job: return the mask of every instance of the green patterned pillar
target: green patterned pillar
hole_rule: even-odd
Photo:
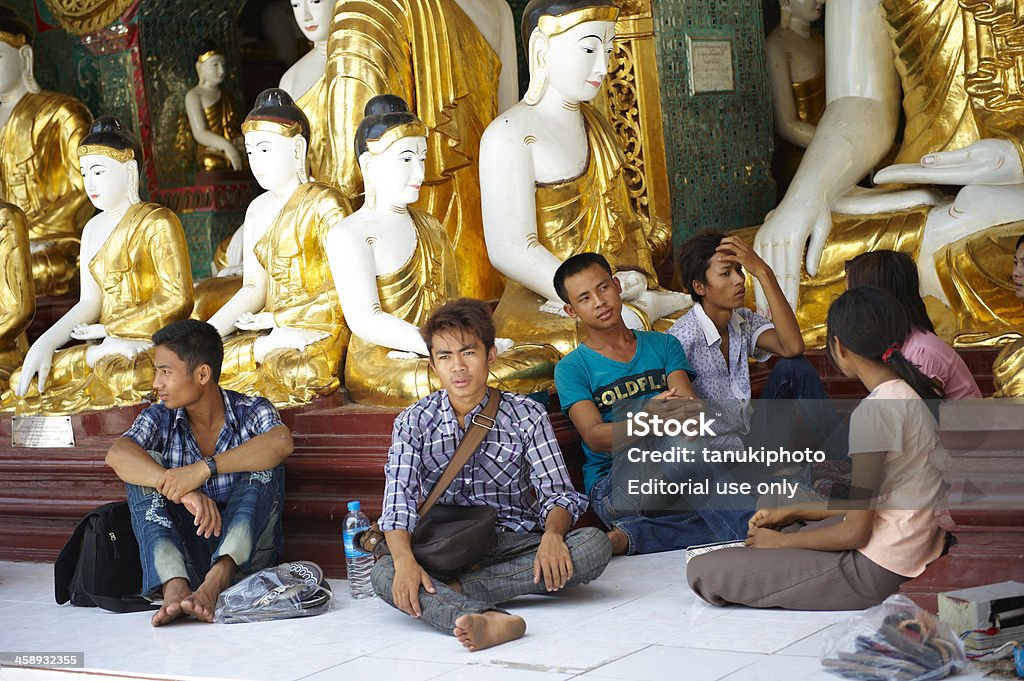
[[[760,0],[658,0],[653,3],[664,130],[672,203],[673,228],[675,247],[689,235],[703,228],[727,229],[760,224],[766,212],[774,207],[775,189],[770,173],[772,146],[772,122],[764,53],[764,34]]]

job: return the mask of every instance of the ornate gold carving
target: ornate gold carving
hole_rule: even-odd
[[[45,0],[47,6],[61,27],[68,31],[77,35],[82,35],[103,29],[120,17],[131,7],[135,0]]]
[[[415,121],[396,126],[388,129],[377,138],[366,140],[367,149],[374,155],[384,152],[391,144],[400,139],[408,137],[427,137],[429,131],[425,124],[419,121]]]
[[[966,90],[973,100],[975,115],[987,133],[1003,136],[1009,132],[1024,126],[1024,11],[1019,3],[1007,3],[994,0],[960,0],[960,5],[967,14],[968,34],[973,34],[973,40],[965,40]]]
[[[26,44],[27,40],[25,35],[21,34],[13,34],[6,31],[0,31],[0,41],[1,41],[17,49],[19,49]]]
[[[117,149],[102,145],[91,144],[89,145],[82,145],[78,147],[78,154],[79,158],[90,155],[100,155],[108,157],[122,163],[135,159],[134,151],[130,148],[124,149]]]
[[[241,129],[243,134],[256,131],[273,133],[287,137],[293,137],[301,133],[301,125],[297,122],[284,119],[256,118],[249,118],[242,124]]]
[[[582,23],[593,21],[616,21],[619,14],[618,7],[589,7],[569,12],[558,16],[546,15],[541,16],[538,21],[538,28],[549,37],[561,34]]]

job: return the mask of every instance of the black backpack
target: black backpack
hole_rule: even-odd
[[[76,606],[93,607],[97,606],[110,611],[122,613],[158,608],[139,595],[142,587],[142,568],[139,553],[139,546],[132,528],[128,502],[112,502],[94,509],[83,518],[62,550],[54,566],[55,586],[55,600],[59,605],[69,601]]]

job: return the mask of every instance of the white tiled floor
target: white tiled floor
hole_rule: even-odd
[[[117,615],[94,609],[55,605],[51,565],[0,562],[0,651],[83,652],[87,668],[106,672],[88,678],[206,678],[281,681],[360,681],[365,679],[407,681],[563,681],[571,678],[634,681],[681,679],[688,681],[833,681],[837,678],[823,672],[818,661],[826,630],[848,617],[849,613],[809,613],[710,607],[697,599],[686,584],[680,553],[615,559],[599,581],[557,596],[519,598],[509,608],[527,619],[528,631],[524,639],[476,653],[467,653],[452,639],[398,613],[377,600],[351,601],[344,582],[333,583],[337,597],[334,610],[320,617],[255,624],[213,625],[185,622],[157,630],[148,625],[149,613]],[[81,675],[0,668],[0,681],[76,681]],[[984,673],[979,666],[960,679],[982,679]]]

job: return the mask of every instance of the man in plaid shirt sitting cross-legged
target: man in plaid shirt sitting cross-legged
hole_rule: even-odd
[[[371,572],[375,593],[398,609],[456,637],[470,652],[522,637],[526,621],[496,606],[520,595],[549,593],[597,579],[611,558],[612,546],[605,534],[594,527],[569,530],[586,508],[588,499],[573,488],[545,408],[528,397],[503,391],[494,424],[473,456],[442,495],[437,503],[467,506],[488,505],[497,511],[495,542],[479,562],[453,575],[431,574],[416,562],[409,539],[418,522],[417,505],[432,491],[476,415],[483,411],[490,398],[487,384],[489,368],[496,358],[495,332],[489,309],[483,302],[464,298],[438,308],[420,330],[442,389],[420,400],[396,417],[386,471],[385,495],[379,524],[391,554],[380,558]]]
[[[292,451],[292,435],[268,400],[221,389],[218,384],[224,349],[218,332],[206,322],[182,319],[154,333],[155,357],[154,389],[161,402],[143,410],[129,430],[113,444],[105,460],[125,483],[143,568],[143,596],[164,601],[151,623],[156,627],[186,615],[212,623],[218,595],[240,577],[277,564],[283,541],[281,518],[284,495],[284,460]]]

